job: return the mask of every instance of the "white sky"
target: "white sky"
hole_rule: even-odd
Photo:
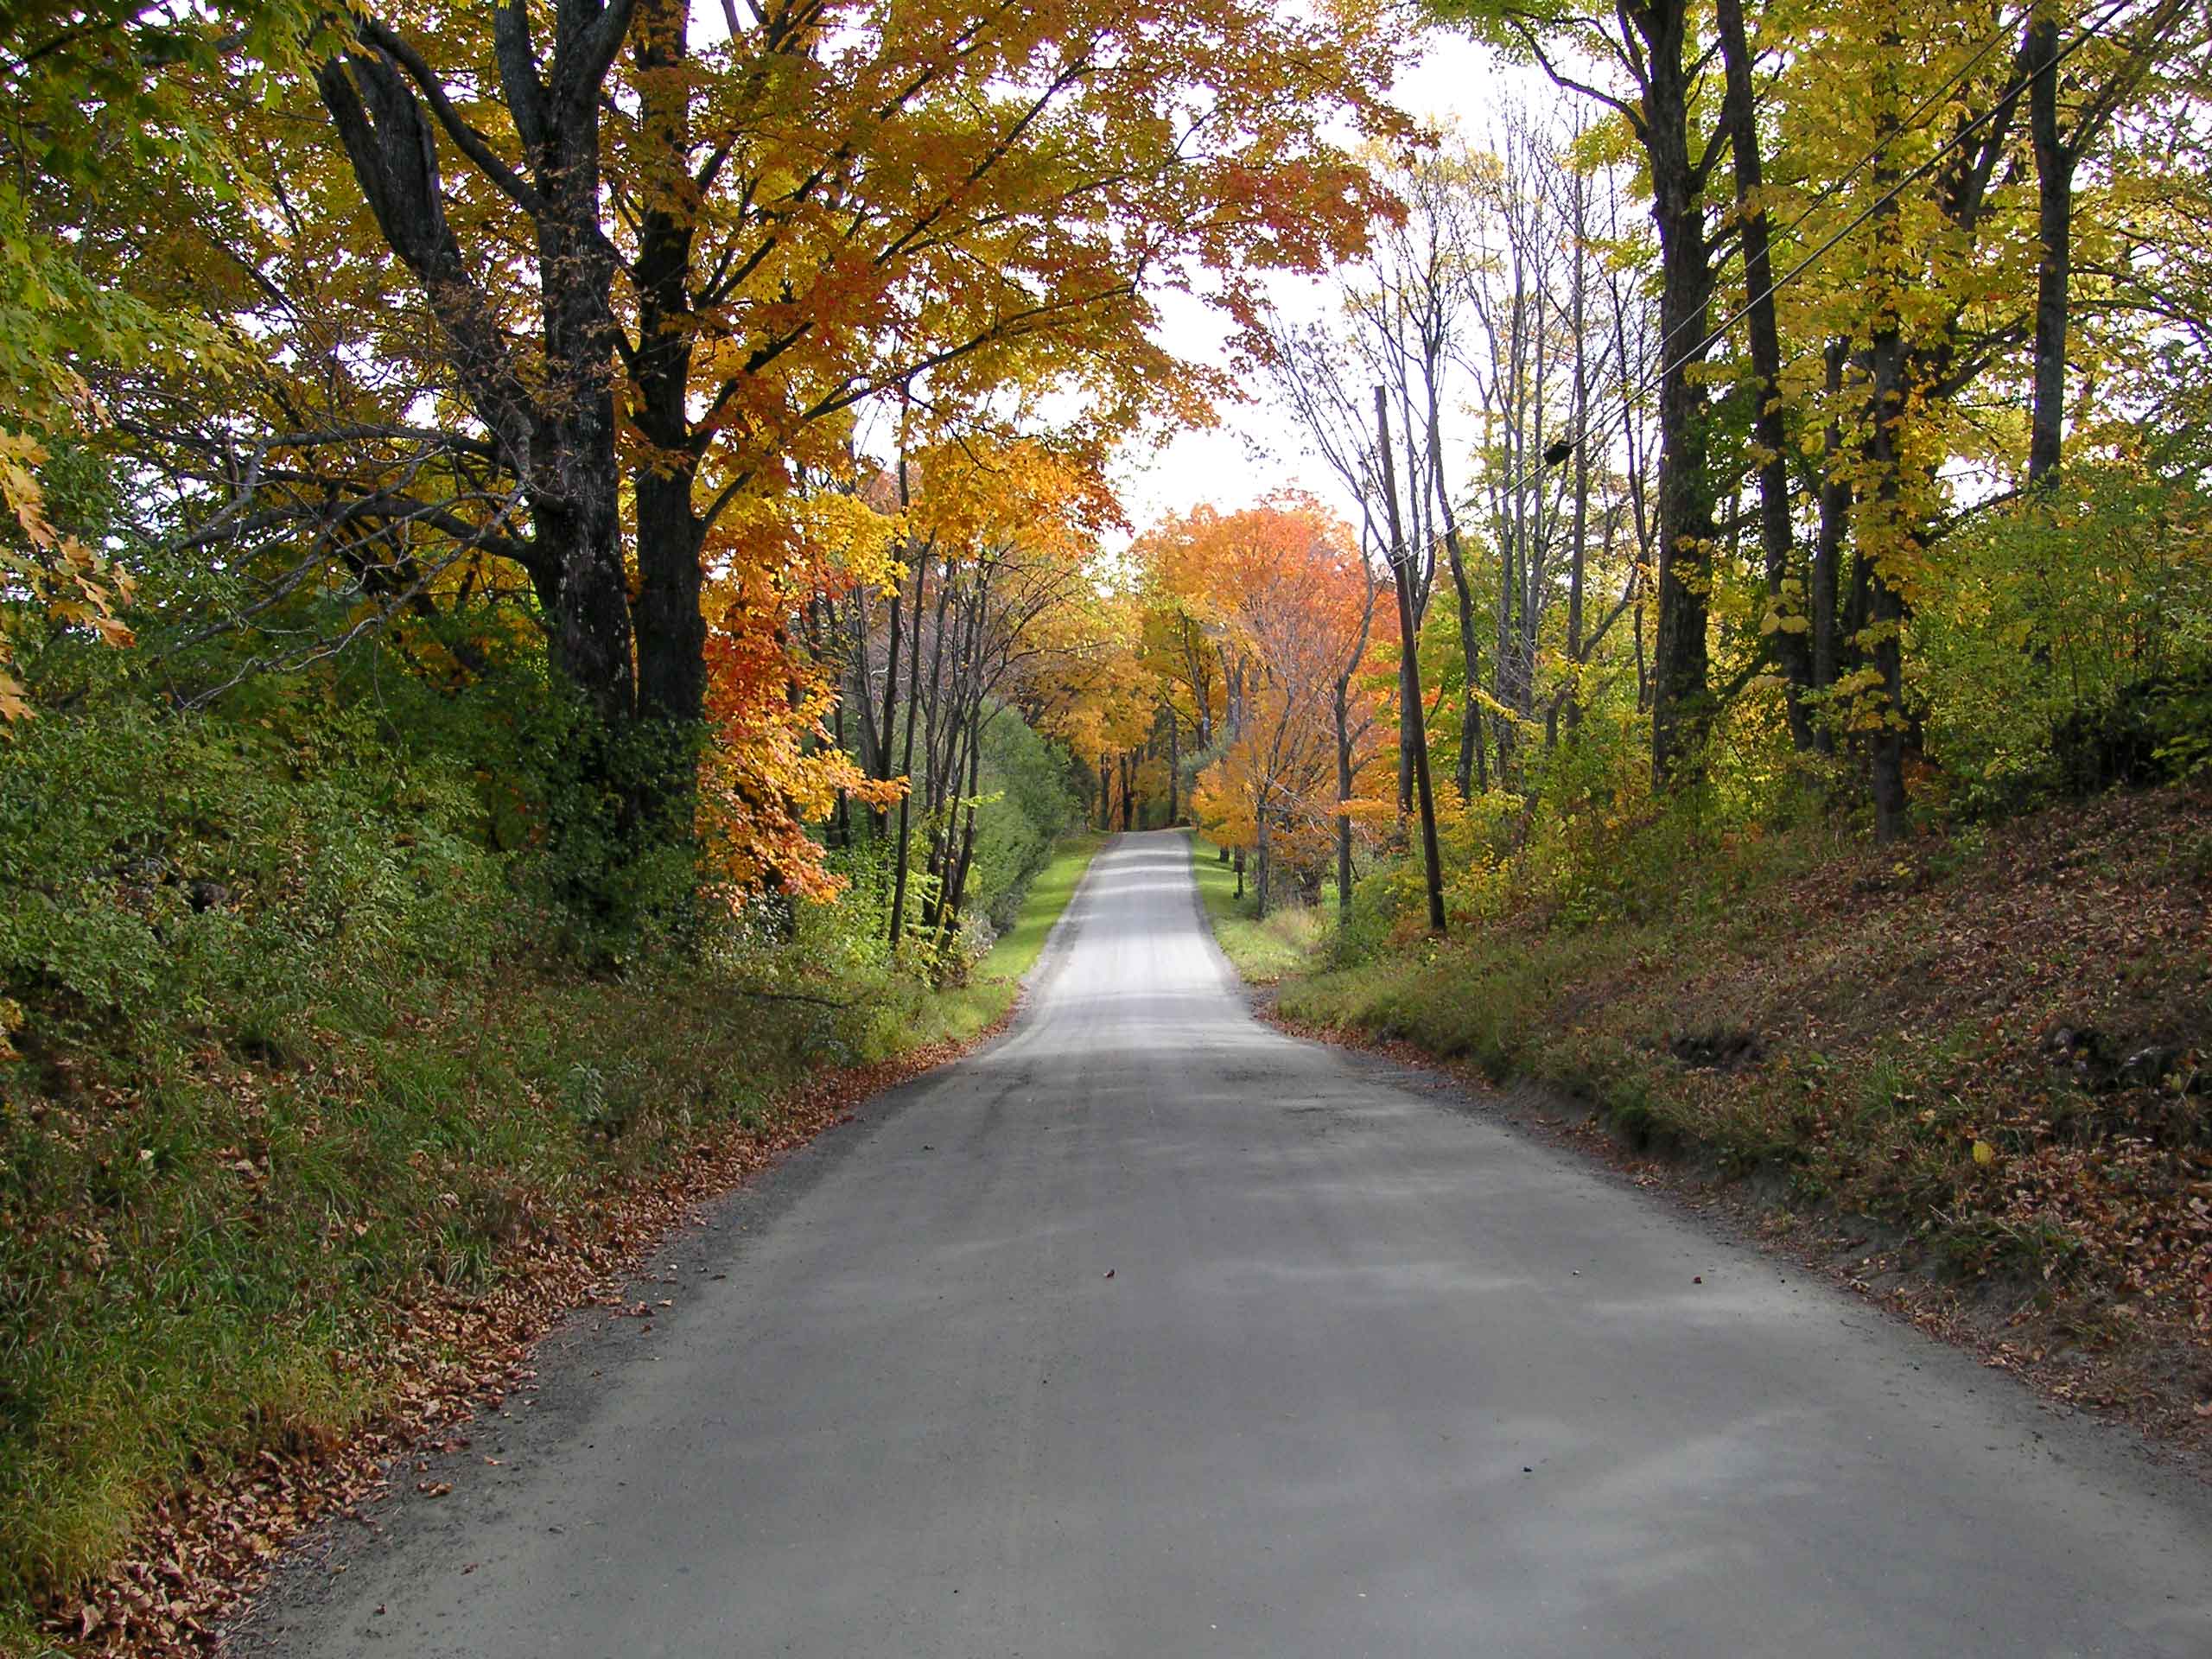
[[[1254,385],[1254,401],[1223,407],[1217,429],[1178,433],[1161,451],[1133,449],[1124,456],[1115,480],[1132,526],[1139,532],[1161,518],[1205,503],[1233,511],[1287,486],[1308,489],[1349,517],[1353,510],[1326,469],[1308,454],[1294,423],[1266,400],[1266,388]],[[1487,126],[1488,93],[1506,86],[1527,99],[1561,97],[1542,76],[1505,64],[1459,31],[1433,31],[1417,61],[1393,86],[1392,101],[1419,120],[1480,132]],[[1158,296],[1164,318],[1163,342],[1185,359],[1224,365],[1229,361],[1223,319],[1197,297],[1170,292]],[[1287,314],[1317,315],[1326,303],[1318,283],[1289,279],[1274,285],[1274,300]]]

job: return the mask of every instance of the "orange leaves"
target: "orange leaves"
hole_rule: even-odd
[[[1236,658],[1277,682],[1306,686],[1333,680],[1357,645],[1370,580],[1345,526],[1308,498],[1288,493],[1257,507],[1224,516],[1206,506],[1161,524],[1140,541],[1136,551],[1158,606],[1186,617],[1212,639],[1233,678]]]
[[[977,551],[1019,543],[1033,556],[1081,560],[1092,556],[1098,531],[1119,521],[1118,501],[1090,457],[1029,437],[995,442],[963,436],[933,446],[914,457],[908,468],[912,502],[906,514],[907,530],[944,549]]]
[[[131,632],[118,613],[133,590],[130,575],[71,536],[58,531],[49,520],[36,468],[48,458],[45,448],[29,435],[0,430],[0,501],[29,550],[17,553],[0,540],[0,585],[19,587],[54,620],[91,629],[106,644],[123,646],[131,643]],[[12,721],[31,712],[20,684],[9,671],[10,654],[5,633],[0,633],[0,721]]]
[[[891,523],[853,497],[823,494],[798,502],[745,501],[722,522],[706,551],[712,578],[705,597],[708,746],[701,759],[696,820],[710,878],[737,899],[767,889],[825,899],[838,890],[805,826],[827,813],[840,788],[872,789],[847,756],[828,742],[825,721],[832,694],[789,641],[783,622],[791,603],[808,592],[857,580],[879,580],[887,568]]]
[[[1294,19],[1263,0],[1184,0],[1167,7],[1080,0],[977,11],[933,1],[887,8],[831,3],[809,33],[777,40],[752,31],[699,48],[684,107],[691,174],[709,180],[696,204],[692,256],[703,274],[689,329],[715,448],[708,471],[764,479],[796,465],[834,465],[850,434],[846,413],[874,397],[899,394],[903,441],[913,444],[985,423],[1012,431],[1049,396],[1057,426],[1114,430],[1213,381],[1159,346],[1148,285],[1212,270],[1232,307],[1256,269],[1317,269],[1361,243],[1376,202],[1351,143],[1405,124],[1382,101],[1398,48],[1357,6]],[[644,123],[618,134],[623,172],[654,170],[653,134]]]
[[[1175,619],[1159,652],[1166,674],[1217,715],[1229,747],[1198,779],[1192,807],[1211,836],[1230,846],[1254,846],[1266,829],[1319,842],[1340,810],[1334,702],[1338,681],[1346,681],[1348,727],[1368,722],[1372,695],[1351,686],[1371,637],[1372,582],[1344,525],[1306,497],[1287,494],[1255,508],[1226,515],[1205,507],[1155,527],[1137,546],[1155,610]],[[1190,648],[1193,635],[1205,642],[1204,657]]]
[[[709,716],[714,735],[700,774],[699,827],[714,879],[738,896],[771,890],[817,899],[835,898],[842,884],[823,868],[821,848],[806,833],[806,823],[826,817],[840,789],[878,805],[897,798],[901,785],[871,781],[844,753],[826,743],[823,721],[831,694],[827,688],[806,683],[798,665],[777,652],[772,662],[742,660],[759,656],[724,634],[709,639]]]

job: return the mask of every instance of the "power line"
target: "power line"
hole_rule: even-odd
[[[1614,428],[1624,421],[1644,395],[1672,372],[1695,361],[1752,309],[1810,269],[1848,236],[1907,189],[1929,175],[1946,156],[2012,102],[2037,73],[2055,73],[2070,55],[2100,33],[2126,5],[2129,0],[2112,0],[2102,16],[2085,22],[2080,34],[2057,54],[2051,62],[2017,79],[1992,106],[1961,126],[1922,163],[1756,296],[1750,298],[1672,363],[1664,363],[1624,395],[1619,407],[1594,435],[1609,439]],[[1878,146],[1819,196],[1782,232],[1785,237],[1803,224],[1834,193],[1912,128],[1904,124],[1885,145]],[[2005,29],[1972,57],[1965,67],[1915,110],[1913,119],[1950,91],[2009,29]],[[1510,479],[1499,493],[1512,495],[1553,462],[1544,458]],[[1586,421],[1568,441],[1561,461],[1593,435]],[[1461,505],[1479,505],[1479,497],[1470,496]],[[1546,453],[1547,458],[1559,451],[1556,442]]]
[[[1996,47],[2012,37],[2012,29],[2010,21],[1999,23],[1942,85],[1922,99],[1900,122],[1896,137],[1901,137],[1916,130],[1921,117],[1955,90]],[[1814,195],[1790,223],[1772,234],[1774,242],[1786,241],[1830,200],[1841,192],[1868,166],[1878,160],[1885,146],[1876,146]],[[1673,343],[1672,334],[1660,341],[1659,350],[1662,356]],[[2112,9],[2116,10],[2129,0],[2109,0]]]

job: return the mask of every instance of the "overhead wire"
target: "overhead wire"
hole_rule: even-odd
[[[1647,393],[1672,373],[1694,362],[1757,307],[1803,274],[1877,213],[1935,170],[1944,157],[2015,100],[2036,74],[2052,73],[2124,10],[2131,0],[2110,0],[2101,16],[2084,22],[2081,31],[2049,64],[2018,77],[1989,108],[1963,124],[1920,164],[1756,296],[1751,297],[1679,357],[1651,372],[1621,396],[1620,406],[1594,432],[1586,420],[1571,437],[1549,446],[1537,462],[1524,467],[1494,493],[1511,496],[1551,466],[1560,464],[1593,436],[1609,439],[1614,428],[1630,416]],[[1875,148],[1825,189],[1780,233],[1784,238],[1795,232],[1857,175],[1915,129],[1911,124],[1954,89],[2012,29],[2003,24],[1942,87],[1921,102],[1886,143]],[[1465,508],[1479,505],[1479,497],[1471,496],[1460,504]]]

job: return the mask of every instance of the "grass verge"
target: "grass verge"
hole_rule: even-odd
[[[1573,1092],[1634,1150],[1680,1154],[1726,1182],[1742,1177],[1770,1221],[1826,1216],[1865,1244],[1872,1221],[1897,1264],[1990,1316],[1983,1328],[2022,1368],[2125,1365],[2132,1378],[2080,1384],[2101,1399],[2139,1389],[2139,1415],[2201,1438],[2212,1408],[2212,1157],[2205,1059],[2212,1038],[2212,792],[2174,789],[2105,798],[1898,851],[1853,845],[1821,829],[1715,846],[1650,874],[1627,913],[1594,923],[1528,894],[1493,920],[1462,920],[1449,940],[1404,939],[1365,962],[1285,982],[1277,1013],[1300,1029],[1409,1043],[1433,1057]]]
[[[481,976],[353,976],[180,1031],[81,1029],[71,1042],[32,1040],[0,1070],[0,1653],[190,1650],[201,1643],[232,1582],[291,1530],[347,1502],[346,1483],[435,1415],[500,1383],[486,1352],[509,1354],[694,1202],[816,1134],[857,1097],[950,1056],[1005,1016],[1102,837],[1068,840],[1027,893],[1018,921],[964,985],[938,993],[885,970],[814,982],[766,982],[705,966],[643,965],[624,974],[589,977],[507,950]]]
[[[1263,919],[1258,916],[1256,902],[1249,892],[1239,898],[1235,868],[1192,836],[1190,839],[1193,873],[1205,912],[1222,950],[1247,982],[1268,986],[1304,970],[1320,958],[1332,925],[1321,907],[1281,904]]]
[[[1110,837],[1106,833],[1085,830],[1065,836],[1046,867],[1033,878],[1014,925],[999,938],[975,970],[976,981],[1001,988],[1009,1004],[1017,982],[1034,966],[1054,925],[1065,910],[1093,858]]]

